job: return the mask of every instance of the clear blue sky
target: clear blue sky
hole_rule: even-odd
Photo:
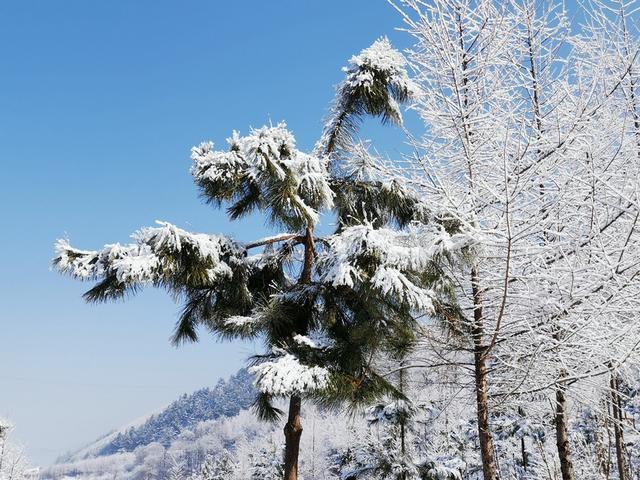
[[[196,231],[223,232],[247,239],[268,233],[260,221],[229,224],[223,215],[200,202],[189,174],[189,147],[209,138],[220,146],[235,128],[245,133],[249,126],[260,126],[270,120],[286,120],[302,148],[309,149],[320,133],[324,115],[348,58],[385,33],[399,47],[407,47],[409,38],[393,29],[401,25],[400,18],[384,0],[165,1],[7,0],[0,3],[0,210],[3,226],[0,238],[0,415],[9,417],[17,426],[15,434],[35,462],[45,464],[57,456],[169,402],[181,394],[213,383],[241,367],[252,346],[221,344],[204,336],[200,343],[175,349],[168,342],[179,308],[163,292],[148,291],[125,303],[88,306],[80,298],[88,286],[48,271],[55,239],[67,235],[76,247],[97,248],[108,242],[126,242],[131,232],[160,218]],[[401,137],[373,128],[374,134],[393,146]]]

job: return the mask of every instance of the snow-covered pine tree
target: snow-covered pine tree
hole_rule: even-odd
[[[250,470],[251,470],[251,480],[278,480],[282,478],[284,470],[283,456],[280,448],[271,442],[270,444],[261,449],[254,457]]]
[[[356,141],[355,131],[360,119],[367,114],[398,124],[402,118],[398,104],[410,98],[414,88],[406,73],[404,57],[383,38],[351,59],[321,140],[311,155],[298,150],[294,138],[284,123],[252,130],[244,137],[234,131],[226,151],[215,150],[211,142],[192,148],[192,175],[206,201],[219,207],[225,204],[230,218],[239,219],[256,210],[285,233],[245,244],[225,236],[188,232],[166,222],[136,232],[130,245],[111,244],[98,251],[76,250],[65,240],[58,240],[54,268],[81,280],[98,281],[85,295],[86,301],[95,302],[121,299],[147,285],[163,288],[182,300],[184,307],[175,331],[174,342],[195,341],[199,325],[224,338],[258,338],[264,340],[266,353],[254,359],[253,371],[260,392],[254,407],[261,418],[274,421],[282,412],[272,402],[281,397],[289,400],[285,434],[285,479],[296,480],[302,423],[300,414],[303,397],[325,404],[372,401],[384,393],[397,393],[393,385],[382,376],[373,360],[378,354],[394,349],[398,342],[408,346],[415,338],[414,312],[436,313],[455,304],[443,265],[459,259],[472,242],[471,237],[430,213],[397,174],[372,156]],[[322,216],[338,218],[339,228],[335,234],[320,238],[315,232]]]
[[[184,463],[181,459],[171,456],[169,460],[169,467],[167,471],[167,476],[168,480],[183,480],[185,477],[185,468]]]
[[[233,455],[229,452],[225,452],[218,457],[212,456],[208,457],[202,465],[199,472],[192,476],[192,480],[232,480],[234,472],[237,466]]]
[[[417,406],[404,399],[397,399],[387,403],[378,403],[367,410],[367,420],[370,426],[369,434],[352,445],[337,458],[336,469],[340,478],[344,480],[462,480],[466,464],[457,456],[439,455],[432,449],[434,438],[425,438],[420,435],[417,415],[423,406]]]
[[[410,424],[410,418],[413,412],[413,407],[407,400],[398,399],[389,403],[380,403],[368,409],[367,420],[372,428],[368,437],[355,446],[352,465],[341,473],[344,478],[351,478],[407,480],[416,480],[420,478],[417,460],[413,454],[414,450],[408,440]]]

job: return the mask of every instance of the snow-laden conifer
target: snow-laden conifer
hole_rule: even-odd
[[[380,117],[383,122],[402,123],[402,115],[399,105],[410,99],[416,93],[415,85],[409,77],[406,68],[407,61],[403,55],[393,48],[386,37],[382,37],[361,52],[350,59],[348,66],[343,69],[347,76],[338,87],[336,97],[322,135],[316,146],[316,152],[322,156],[339,157],[343,154],[349,155],[352,149],[354,136],[358,129],[359,123],[364,117],[370,115]]]
[[[77,250],[65,240],[56,243],[55,269],[81,280],[97,282],[84,297],[93,302],[120,298],[148,285],[166,289],[184,304],[173,340],[196,340],[199,326],[225,338],[257,338],[265,343],[265,351],[251,360],[259,394],[254,407],[261,418],[273,420],[282,415],[274,401],[286,398],[289,402],[285,432],[285,479],[296,479],[301,431],[301,406],[304,398],[326,405],[370,403],[384,393],[396,398],[403,396],[381,373],[376,358],[412,345],[416,339],[416,315],[455,310],[456,301],[447,271],[476,243],[458,221],[440,212],[430,212],[407,184],[404,176],[371,154],[355,136],[357,123],[366,114],[399,124],[401,120],[399,106],[415,93],[405,68],[406,59],[383,38],[352,58],[322,137],[313,153],[300,152],[291,131],[282,123],[251,130],[246,136],[234,131],[226,149],[218,150],[208,141],[193,148],[191,174],[205,201],[219,207],[226,206],[230,218],[239,219],[250,213],[260,214],[282,233],[245,244],[224,236],[188,232],[168,223],[136,232],[130,245],[108,245],[97,251]],[[316,227],[322,218],[336,217],[339,226],[333,235],[317,236]],[[329,166],[338,157],[342,162]]]

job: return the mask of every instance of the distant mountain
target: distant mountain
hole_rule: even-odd
[[[252,384],[252,376],[243,368],[227,380],[220,380],[215,387],[201,389],[191,394],[185,394],[162,410],[132,423],[117,431],[108,434],[78,451],[59,458],[57,463],[66,463],[86,459],[126,452],[133,452],[136,448],[158,442],[166,449],[181,432],[192,429],[200,422],[235,416],[242,410],[249,408],[255,399],[255,391]]]
[[[254,467],[265,455],[269,458],[278,455],[283,442],[282,421],[270,423],[260,421],[249,408],[256,397],[252,376],[244,369],[225,380],[221,380],[214,388],[204,388],[188,395],[183,395],[165,408],[146,416],[102,437],[84,448],[60,458],[55,464],[41,470],[39,480],[168,480],[176,478],[176,471],[181,471],[177,478],[194,480],[206,461],[231,453],[236,461],[235,478],[254,478]],[[305,429],[301,449],[306,453],[299,466],[306,478],[316,478],[314,472],[328,472],[334,463],[333,456],[364,434],[365,422],[345,422],[343,418],[338,419],[339,412],[323,411],[308,403],[305,407]],[[277,406],[286,408],[284,401]]]

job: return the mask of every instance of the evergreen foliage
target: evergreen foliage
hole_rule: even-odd
[[[379,403],[369,408],[367,417],[370,427],[368,435],[344,451],[337,459],[337,474],[341,480],[384,480],[461,480],[468,466],[456,455],[446,456],[435,454],[428,438],[420,437],[418,430],[417,414],[425,405],[416,406],[407,401],[397,400],[389,403]]]
[[[411,348],[416,338],[416,315],[455,310],[456,301],[446,268],[464,257],[474,240],[441,214],[431,214],[396,172],[356,146],[356,124],[365,114],[381,118],[383,122],[402,123],[398,102],[406,102],[414,91],[405,69],[405,58],[383,38],[351,59],[345,80],[338,89],[332,115],[313,155],[298,151],[294,137],[284,123],[251,130],[245,137],[234,131],[226,151],[215,150],[209,141],[193,148],[191,173],[205,201],[219,207],[225,205],[231,220],[259,211],[269,223],[286,230],[284,234],[244,244],[224,236],[188,232],[166,222],[135,232],[132,245],[108,245],[98,251],[78,250],[59,240],[54,265],[61,272],[82,280],[98,281],[84,296],[89,301],[103,301],[121,298],[147,285],[163,288],[182,301],[184,306],[174,334],[174,341],[196,340],[199,325],[224,338],[258,338],[264,341],[267,351],[253,359],[258,397],[254,405],[260,418],[274,420],[282,413],[273,404],[274,399],[291,397],[294,406],[302,396],[326,405],[370,403],[384,394],[403,397],[382,373],[374,359]],[[339,227],[335,234],[318,238],[313,231],[323,214],[339,220]],[[289,424],[300,415],[290,409]]]
[[[167,480],[182,480],[185,476],[185,469],[183,463],[178,459],[171,457],[170,462],[170,466],[167,473]]]
[[[272,223],[288,230],[284,235],[244,245],[224,236],[190,233],[168,223],[136,232],[133,245],[108,245],[100,251],[80,251],[59,240],[54,264],[58,270],[80,279],[99,281],[85,296],[90,301],[112,300],[134,292],[146,284],[164,288],[185,302],[175,333],[175,341],[196,340],[198,325],[226,338],[263,338],[268,349],[256,359],[252,372],[256,374],[260,397],[255,405],[263,418],[273,419],[279,414],[270,402],[275,396],[304,395],[325,403],[371,401],[382,393],[396,391],[370,363],[374,355],[392,349],[391,343],[410,345],[415,336],[415,312],[434,313],[434,303],[454,303],[443,267],[471,245],[471,238],[460,232],[448,232],[442,223],[428,222],[429,214],[397,177],[371,156],[363,165],[362,151],[357,149],[338,174],[328,172],[328,161],[339,146],[346,154],[346,138],[354,138],[354,121],[366,113],[399,123],[401,118],[397,102],[408,100],[412,88],[404,69],[405,59],[383,38],[351,60],[346,79],[339,88],[334,113],[337,120],[329,123],[321,142],[324,153],[306,154],[297,150],[294,138],[283,123],[253,130],[246,137],[234,132],[227,151],[217,151],[210,142],[192,148],[192,175],[205,200],[217,206],[227,204],[230,218],[239,218],[257,209]],[[312,232],[322,213],[334,213],[343,223],[334,235],[316,239]],[[250,248],[266,246],[261,253],[249,255]],[[304,261],[299,261],[300,248],[304,249]],[[410,224],[410,229],[401,231],[396,228]],[[306,339],[319,338],[317,346]],[[377,334],[383,328],[389,335]]]

